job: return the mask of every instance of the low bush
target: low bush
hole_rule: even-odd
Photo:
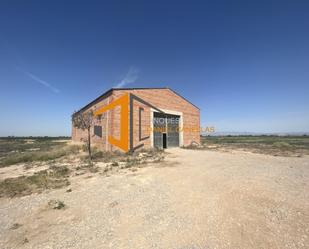
[[[11,165],[19,163],[23,163],[37,161],[47,161],[56,159],[65,156],[72,154],[78,153],[80,149],[80,146],[76,145],[69,145],[62,147],[53,149],[49,151],[38,151],[32,152],[18,153],[11,154],[6,157],[2,160],[1,165],[2,167]]]
[[[289,143],[285,142],[276,142],[272,144],[274,145],[273,146],[277,148],[284,148],[282,149],[286,148],[290,148],[291,146]]]
[[[34,193],[39,193],[46,189],[55,189],[64,187],[69,185],[70,183],[67,179],[69,175],[69,169],[63,166],[61,167],[53,167],[47,170],[40,171],[30,176],[22,176],[15,178],[10,178],[6,179],[0,183],[0,197],[11,197],[28,195]]]
[[[65,208],[66,205],[65,205],[63,201],[57,200],[50,200],[48,203],[48,205],[50,208],[59,210]]]
[[[96,161],[111,162],[117,160],[119,161],[120,160],[126,156],[125,154],[118,151],[111,152],[103,151],[96,149],[93,151],[92,160]]]

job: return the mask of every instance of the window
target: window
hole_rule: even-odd
[[[97,116],[97,121],[101,121],[102,117],[102,114],[101,114]]]
[[[102,126],[94,126],[94,134],[97,136],[102,137]]]

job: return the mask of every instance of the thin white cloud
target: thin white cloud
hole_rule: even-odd
[[[16,62],[12,66],[16,68],[19,71],[23,73],[35,81],[48,88],[55,93],[59,93],[60,91],[60,90],[54,87],[49,83],[41,79],[37,76],[23,69],[24,68],[24,64],[22,59],[17,50],[13,47],[12,42],[10,42],[2,37],[1,36],[0,41],[2,44],[3,42],[6,47],[6,50],[10,52],[8,53],[11,53]]]
[[[120,88],[132,83],[133,83],[138,79],[139,73],[139,69],[135,67],[131,67],[123,79],[115,86],[113,87],[116,88]]]
[[[59,93],[60,91],[60,90],[54,87],[49,83],[41,79],[37,76],[27,71],[20,69],[19,70],[35,81],[46,87],[55,93]]]

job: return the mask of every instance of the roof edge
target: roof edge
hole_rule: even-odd
[[[111,95],[113,91],[122,90],[143,90],[160,89],[167,89],[171,91],[175,94],[183,99],[187,102],[195,107],[199,110],[201,109],[187,99],[169,87],[148,87],[150,88],[144,87],[134,87],[132,88],[111,88],[89,103],[77,111],[76,113],[78,113],[85,110],[86,109],[96,103],[103,98],[105,98]]]
[[[174,93],[178,96],[185,100],[187,102],[195,107],[199,110],[200,110],[200,108],[184,97],[180,94],[174,90],[168,87],[165,89],[168,89]]]

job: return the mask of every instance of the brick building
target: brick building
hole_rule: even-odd
[[[187,146],[194,142],[200,144],[200,109],[171,89],[167,88],[113,88],[103,94],[77,112],[85,112],[92,110],[96,116],[94,125],[91,130],[92,142],[95,145],[106,151],[121,150],[126,151],[141,148],[149,148],[154,147],[165,148],[183,146]],[[79,142],[87,137],[87,132],[76,128],[72,124],[72,141]]]

